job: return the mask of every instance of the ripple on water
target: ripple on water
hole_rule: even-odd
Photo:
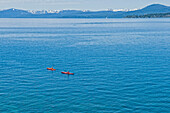
[[[111,112],[119,113],[126,112],[170,112],[169,108],[170,104],[169,69],[170,60],[169,47],[170,42],[169,37],[169,19],[138,19],[140,20],[132,19],[133,20],[125,19],[86,19],[88,20],[80,19],[60,19],[46,19],[49,21],[44,21],[41,19],[1,19],[0,24],[0,107],[0,111],[3,112],[60,112]],[[69,71],[75,73],[75,75],[67,75],[61,74],[61,71]],[[45,68],[53,66],[57,71],[49,71]]]

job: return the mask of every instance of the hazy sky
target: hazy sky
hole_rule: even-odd
[[[36,10],[52,10],[57,9],[55,10],[68,9],[79,9],[88,10],[86,9],[93,10],[112,9],[128,9],[141,8],[145,6],[150,4],[157,3],[166,5],[170,5],[170,0],[0,0],[0,9],[17,8],[21,9]]]

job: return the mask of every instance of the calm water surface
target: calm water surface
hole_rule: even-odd
[[[32,113],[36,112],[40,113],[55,112],[71,113],[80,112],[101,112],[128,113],[126,112],[145,113],[166,113],[170,112],[170,28],[170,19],[0,19],[0,113]],[[75,75],[63,75],[59,72],[68,70],[75,73]],[[57,69],[55,72],[47,71],[46,68],[52,66]]]

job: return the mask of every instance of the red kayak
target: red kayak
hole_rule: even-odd
[[[74,73],[70,73],[69,71],[67,72],[60,72],[63,74],[74,75]]]
[[[55,71],[56,69],[55,70],[52,66],[52,68],[47,68],[47,70]]]

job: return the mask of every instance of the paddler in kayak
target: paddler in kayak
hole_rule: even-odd
[[[56,69],[55,70],[52,66],[52,68],[47,68],[47,70],[55,71]]]
[[[74,73],[70,73],[69,71],[67,72],[60,72],[63,74],[74,75]]]

